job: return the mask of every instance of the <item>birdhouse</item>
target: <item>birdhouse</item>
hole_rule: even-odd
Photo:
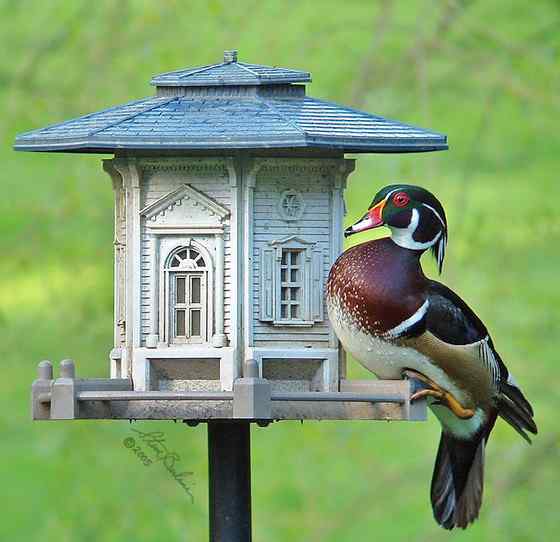
[[[406,382],[385,388],[346,381],[345,358],[325,313],[324,286],[332,264],[343,249],[344,192],[348,177],[356,163],[346,153],[405,153],[447,149],[446,136],[308,96],[309,72],[240,62],[235,51],[225,51],[223,62],[154,75],[155,95],[17,136],[15,150],[111,154],[115,157],[103,161],[104,170],[109,173],[115,195],[114,345],[110,346],[110,380],[88,384],[73,379],[73,372],[66,367],[65,377],[74,381],[73,405],[82,400],[81,415],[74,409],[69,417],[233,418],[236,382],[247,392],[237,412],[256,408],[253,403],[273,400],[271,418],[335,417],[382,417],[375,406],[351,397],[361,391],[406,406]],[[56,396],[56,379],[41,390]],[[41,381],[49,381],[49,369],[43,366]],[[105,393],[104,407],[91,405]],[[107,398],[116,400],[106,411]]]

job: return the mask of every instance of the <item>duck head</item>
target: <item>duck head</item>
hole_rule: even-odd
[[[422,187],[403,184],[395,184],[384,187],[377,193],[364,216],[345,230],[345,237],[385,225],[391,229],[391,238],[394,243],[406,249],[423,252],[430,248],[437,261],[440,274],[442,269],[447,239],[447,225],[445,212],[441,204],[434,195]]]

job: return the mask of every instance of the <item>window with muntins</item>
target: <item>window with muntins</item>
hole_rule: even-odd
[[[280,278],[280,320],[285,321],[302,320],[303,291],[304,287],[303,274],[303,251],[296,249],[282,249],[281,255]]]
[[[208,295],[206,262],[200,252],[193,248],[185,248],[177,251],[170,258],[167,271],[169,317],[168,334],[171,343],[179,344],[184,343],[201,343],[207,341],[207,299]]]
[[[308,326],[323,320],[323,253],[313,244],[293,236],[277,241],[272,241],[261,250],[260,285],[260,320],[279,326],[301,325]]]

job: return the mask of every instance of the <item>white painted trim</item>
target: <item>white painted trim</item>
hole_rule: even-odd
[[[150,220],[180,204],[183,199],[192,199],[195,204],[198,204],[205,208],[211,216],[216,215],[221,221],[231,213],[226,209],[202,193],[197,190],[189,184],[183,184],[182,186],[159,198],[159,199],[143,208],[140,212],[141,215]]]
[[[242,335],[242,320],[243,316],[242,307],[243,298],[242,289],[243,274],[240,270],[242,259],[242,238],[240,213],[243,209],[242,200],[242,181],[240,173],[240,162],[233,158],[227,158],[226,163],[229,179],[231,195],[230,212],[230,243],[231,263],[230,267],[231,279],[230,306],[230,323],[231,329],[229,343],[233,350],[231,372],[233,380],[241,375],[242,359],[241,349]]]
[[[132,287],[130,299],[131,317],[127,318],[127,328],[132,328],[132,346],[136,348],[140,346],[141,334],[140,311],[141,301],[141,279],[140,275],[141,267],[141,238],[140,217],[139,213],[140,205],[140,194],[141,172],[138,166],[135,158],[129,158],[128,162],[130,178],[130,183],[131,199],[129,208],[130,212],[129,216],[131,225],[131,236],[127,240],[127,244],[128,254],[127,261],[130,261],[130,266],[128,278],[131,281]]]
[[[160,237],[157,235],[151,235],[151,257],[152,261],[150,282],[151,302],[151,321],[150,325],[151,329],[151,333],[146,340],[146,346],[153,348],[157,347],[160,337],[159,325],[160,315],[159,290],[160,268],[159,270],[160,260]]]
[[[224,247],[224,238],[222,233],[215,236],[215,273],[214,292],[215,298],[214,307],[215,331],[211,339],[213,346],[218,347],[224,347],[227,343],[227,339],[224,332],[224,264],[225,260]]]
[[[115,274],[115,305],[116,309],[114,321],[115,327],[115,335],[118,339],[118,344],[121,348],[122,355],[121,364],[121,373],[123,377],[131,376],[132,350],[131,331],[128,327],[128,320],[131,314],[129,307],[131,297],[131,285],[128,279],[129,266],[128,259],[129,250],[126,245],[131,234],[130,211],[129,167],[127,159],[116,159],[103,161],[104,169],[109,172],[113,171],[120,176],[120,199],[119,203],[121,214],[122,226],[125,230],[125,243],[116,236],[115,243],[117,249],[115,255],[116,259]],[[120,223],[115,226],[120,228]]]
[[[210,226],[202,225],[198,226],[193,224],[185,225],[150,225],[146,224],[146,231],[154,235],[184,235],[205,234],[216,235],[224,232],[224,228],[223,225],[217,226]]]
[[[235,362],[236,356],[235,350],[227,348],[219,348],[219,352],[223,352],[220,359],[220,379],[222,391],[232,391],[234,382],[239,376]]]
[[[119,346],[111,350],[109,354],[110,366],[110,378],[123,378],[122,374],[122,350]]]
[[[220,358],[225,354],[233,352],[233,348],[229,347],[225,347],[217,348],[210,345],[204,345],[175,345],[167,347],[159,347],[155,349],[142,347],[135,350],[138,354],[148,359],[187,359],[191,358],[195,359],[202,358]]]
[[[224,163],[227,158],[219,157],[173,157],[143,157],[138,159],[140,165],[144,168],[153,171],[177,171],[181,172],[188,171],[200,172],[211,171],[213,176],[215,169],[223,168],[225,165]]]
[[[245,273],[243,273],[243,340],[245,349],[253,346],[253,335],[254,319],[252,298],[253,276],[254,272],[253,259],[253,227],[254,219],[253,215],[254,205],[254,191],[256,183],[256,177],[263,164],[262,159],[255,159],[249,167],[243,180],[244,207],[243,212],[243,258],[241,261],[245,266]],[[245,357],[244,361],[249,358]]]
[[[332,227],[330,244],[331,248],[329,268],[333,265],[336,260],[343,251],[344,247],[344,219],[346,212],[344,198],[344,191],[346,188],[348,176],[355,170],[355,160],[351,159],[344,159],[339,164],[337,173],[333,180],[331,195],[331,208],[332,212],[331,221]],[[329,324],[330,331],[329,335],[329,346],[333,348],[342,348],[332,328]]]
[[[135,350],[132,362],[132,375],[133,387],[135,391],[147,391],[149,386],[149,364],[147,358],[142,353],[141,349],[139,348]]]
[[[171,310],[170,301],[170,294],[169,273],[175,270],[169,267],[169,261],[173,254],[185,248],[192,248],[200,253],[204,258],[206,265],[204,272],[206,275],[206,308],[205,312],[206,324],[206,340],[203,344],[210,343],[213,333],[213,318],[211,317],[214,313],[214,299],[213,290],[215,286],[215,269],[216,263],[214,259],[206,246],[200,242],[192,239],[187,239],[183,242],[177,241],[174,247],[169,250],[167,254],[163,255],[158,263],[164,287],[164,295],[161,306],[165,309],[159,313],[164,317],[163,331],[160,335],[161,341],[171,347],[180,346],[171,343],[171,333],[169,326],[171,321],[170,314]],[[160,331],[163,329],[160,324]],[[181,271],[177,268],[175,271]]]
[[[317,243],[308,241],[296,235],[292,235],[279,239],[270,241],[268,245],[274,246],[279,245],[283,245],[284,247],[288,247],[292,246],[296,248],[300,248],[302,246],[313,246]]]
[[[300,320],[295,319],[289,320],[282,320],[273,320],[272,323],[274,326],[279,327],[294,328],[292,327],[301,328],[312,328],[315,322],[312,320],[304,320],[300,319]]]
[[[234,360],[236,356],[236,350],[229,347],[217,348],[189,345],[182,345],[165,348],[158,348],[154,349],[141,347],[135,350],[134,360],[132,372],[132,377],[135,391],[148,391],[150,379],[150,374],[151,360],[162,360],[185,359],[188,363],[188,360],[193,359],[207,358],[218,359],[220,364],[220,376],[221,390],[230,392],[233,388],[233,380],[238,377],[235,373]]]
[[[339,377],[339,353],[338,349],[308,348],[292,348],[288,349],[262,348],[252,348],[247,351],[248,356],[256,361],[259,367],[259,374],[262,378],[263,359],[271,358],[282,359],[287,361],[292,360],[298,361],[305,360],[322,360],[322,364],[324,388],[323,391],[338,391]]]
[[[125,293],[120,285],[124,285],[125,244],[120,237],[120,231],[126,217],[126,201],[122,168],[118,168],[119,161],[114,159],[103,160],[103,169],[110,175],[114,192],[114,293],[114,328],[113,333],[114,337],[113,342],[114,348],[118,348],[124,346],[125,342],[121,321],[125,321],[124,304]]]
[[[283,326],[312,327],[314,323],[312,311],[313,263],[313,253],[316,243],[307,241],[295,235],[292,235],[279,240],[274,240],[268,243],[275,251],[272,276],[273,318],[272,322],[274,326]],[[301,253],[303,261],[301,263],[303,275],[301,285],[303,296],[302,302],[300,303],[301,313],[301,319],[294,319],[288,318],[284,320],[281,317],[281,266],[282,254],[285,249],[294,249]],[[263,271],[261,268],[261,282],[263,279]]]

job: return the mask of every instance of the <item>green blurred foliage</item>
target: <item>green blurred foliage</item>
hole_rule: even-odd
[[[369,1],[144,1],[0,0],[0,33],[4,47],[0,62],[0,117],[2,197],[0,201],[0,351],[4,376],[1,381],[0,540],[93,541],[205,540],[207,533],[207,486],[205,429],[170,423],[139,423],[135,427],[165,431],[170,448],[181,454],[183,467],[195,472],[194,505],[162,468],[143,466],[121,442],[131,432],[126,422],[30,423],[28,392],[39,359],[76,358],[81,376],[106,376],[112,331],[112,190],[97,156],[17,154],[10,149],[15,134],[150,94],[149,79],[153,73],[220,60],[223,49],[238,48],[244,61],[307,69],[315,75],[310,94],[448,133],[451,148],[447,153],[360,156],[347,190],[349,223],[363,211],[364,205],[382,185],[398,180],[425,185],[439,196],[448,212],[451,242],[443,280],[463,295],[488,325],[503,356],[533,402],[541,433],[530,448],[503,423],[497,425],[488,449],[485,502],[480,520],[466,532],[445,533],[431,519],[428,491],[439,431],[434,419],[425,424],[345,423],[281,423],[253,431],[254,532],[256,540],[354,541],[384,540],[549,541],[557,537],[560,478],[558,370],[560,233],[558,171],[560,4],[552,0],[531,3],[524,0],[375,2]],[[425,260],[426,270],[435,275],[433,263]],[[365,376],[354,363],[351,375]]]

